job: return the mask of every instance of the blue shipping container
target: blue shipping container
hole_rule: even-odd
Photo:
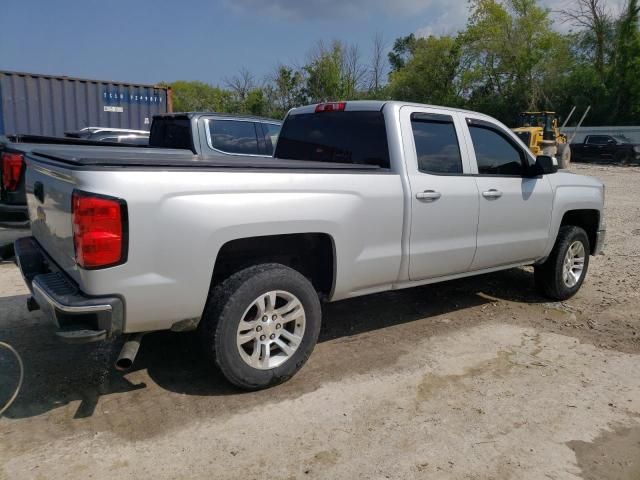
[[[63,136],[65,132],[77,130],[86,127],[106,127],[142,130],[149,130],[153,115],[172,112],[171,89],[167,87],[85,79],[5,71],[0,71],[0,135],[25,134],[55,136]]]

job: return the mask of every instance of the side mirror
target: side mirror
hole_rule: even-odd
[[[551,156],[545,155],[541,155],[536,158],[535,164],[530,168],[530,172],[531,176],[537,176],[556,173],[558,170],[558,164],[557,159]]]

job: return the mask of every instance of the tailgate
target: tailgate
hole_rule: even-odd
[[[28,211],[33,235],[39,243],[58,266],[78,282],[78,273],[75,258],[71,209],[72,193],[77,183],[72,170],[59,165],[38,162],[37,156],[27,155],[26,184]]]

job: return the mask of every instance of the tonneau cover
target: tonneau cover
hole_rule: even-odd
[[[60,148],[33,148],[31,156],[39,160],[48,159],[64,163],[70,166],[110,169],[116,167],[166,167],[181,168],[185,167],[216,168],[232,168],[251,169],[255,168],[276,169],[366,170],[380,170],[379,166],[356,164],[292,160],[267,157],[234,155],[203,157],[184,150],[152,148],[120,148],[98,147],[75,147],[66,149]]]

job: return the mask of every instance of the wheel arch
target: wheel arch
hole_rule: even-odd
[[[289,267],[301,273],[310,280],[322,298],[331,298],[335,289],[337,257],[336,244],[332,235],[321,232],[304,232],[239,238],[228,241],[221,246],[215,260],[211,281],[210,290],[236,272],[253,265],[264,263],[278,263]]]
[[[587,234],[591,254],[593,254],[597,241],[597,237],[600,221],[601,212],[596,209],[573,209],[565,212],[560,223],[560,227],[567,225],[577,226],[583,229]]]

